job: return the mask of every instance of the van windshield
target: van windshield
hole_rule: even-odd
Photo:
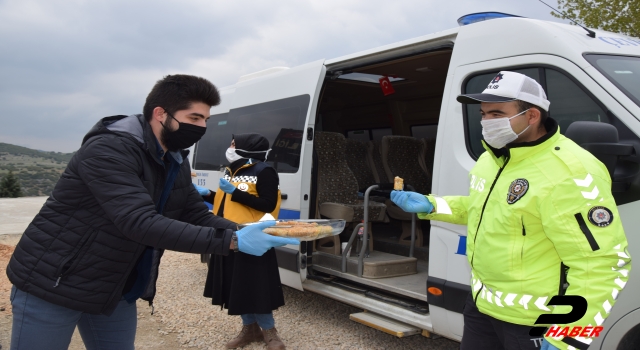
[[[605,55],[589,54],[591,55],[584,55],[586,59],[632,100],[640,107],[640,57]]]

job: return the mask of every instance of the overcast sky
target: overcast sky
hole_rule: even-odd
[[[140,113],[146,96],[155,82],[167,74],[186,73],[205,77],[219,87],[235,83],[239,76],[275,66],[294,66],[323,58],[327,59],[455,27],[461,15],[483,11],[498,11],[539,19],[559,21],[549,14],[550,10],[536,0],[275,0],[269,1],[247,0],[164,0],[160,1],[112,0],[0,0],[0,141],[48,151],[70,152],[78,149],[83,136],[100,118],[111,115]],[[557,6],[557,0],[548,0],[549,5]]]

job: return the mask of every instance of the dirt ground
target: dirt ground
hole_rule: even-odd
[[[138,301],[138,326],[135,345],[136,349],[147,349],[170,350],[178,349],[182,346],[177,340],[177,335],[168,331],[162,324],[158,317],[150,315],[150,310],[147,303]],[[11,284],[6,275],[5,270],[14,248],[13,246],[0,244],[0,345],[2,349],[9,349],[12,324],[12,316],[10,300],[10,296]],[[85,347],[76,328],[69,350],[83,350]]]
[[[176,350],[181,348],[224,349],[224,344],[241,330],[241,319],[237,316],[229,316],[226,311],[211,305],[210,299],[202,298],[202,290],[207,271],[206,265],[201,263],[198,255],[167,251],[163,258],[159,276],[154,315],[150,315],[151,309],[146,302],[138,301],[138,325],[135,344],[136,349]],[[349,315],[363,310],[311,293],[306,293],[287,287],[283,288],[286,305],[274,311],[278,332],[289,349],[343,349],[385,350],[389,349],[450,350],[459,349],[459,343],[444,338],[428,339],[419,335],[403,338],[398,338],[349,320]],[[5,274],[6,265],[21,235],[0,235],[0,310],[0,344],[3,350],[9,349],[12,320],[11,308],[9,299],[11,286]],[[77,330],[72,339],[69,349],[80,350],[85,348]],[[265,343],[252,343],[244,349],[265,349]]]
[[[10,282],[9,282],[5,273],[0,273],[0,309],[3,314],[1,315],[10,314],[10,307],[9,298],[11,286]],[[2,267],[4,271],[11,255],[13,253],[14,247],[2,244],[0,244],[0,267]]]

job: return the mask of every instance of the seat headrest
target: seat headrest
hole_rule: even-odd
[[[572,140],[579,145],[587,143],[619,143],[618,131],[616,127],[608,123],[588,121],[575,121],[569,125],[565,133],[566,137]]]
[[[615,171],[619,156],[627,156],[634,153],[633,145],[623,144],[619,143],[618,131],[616,127],[607,123],[586,121],[576,121],[570,125],[565,135],[566,136],[591,153],[606,166],[611,178],[614,179]]]
[[[401,136],[392,135],[394,136],[384,136],[382,139],[382,162],[389,182],[393,182],[394,177],[397,176],[404,178],[406,184],[413,186],[417,192],[428,194],[430,190],[431,179],[420,165],[420,158],[423,158],[425,154],[426,143],[413,137]]]

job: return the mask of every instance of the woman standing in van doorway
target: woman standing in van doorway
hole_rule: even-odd
[[[212,298],[212,304],[227,308],[229,315],[241,315],[243,327],[240,333],[225,346],[230,349],[242,347],[252,342],[265,341],[268,349],[286,349],[278,335],[272,311],[284,305],[284,301],[275,250],[271,249],[261,256],[254,256],[239,252],[230,252],[228,256],[213,256],[210,264],[203,296]],[[259,133],[232,135],[232,143],[225,153],[230,164],[224,171],[213,201],[213,213],[239,224],[259,221],[267,212],[277,219],[281,201],[278,175],[275,169],[265,163],[270,150],[268,140]]]

